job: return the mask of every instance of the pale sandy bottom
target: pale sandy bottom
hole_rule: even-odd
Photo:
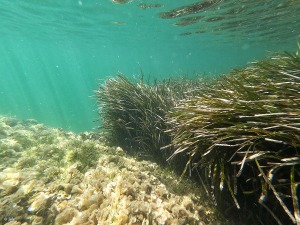
[[[180,225],[192,224],[211,225],[224,224],[224,220],[218,214],[200,187],[186,180],[179,182],[179,177],[169,170],[162,169],[155,163],[136,159],[125,154],[121,147],[110,147],[105,144],[105,140],[95,133],[83,133],[78,135],[71,132],[65,132],[61,130],[49,128],[32,120],[20,121],[13,118],[0,117],[0,224],[10,225],[31,224],[39,225],[55,224],[59,225],[64,224],[92,225],[97,224],[104,225],[147,224],[151,225],[160,224]]]

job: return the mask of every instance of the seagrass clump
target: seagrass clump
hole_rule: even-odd
[[[155,82],[151,85],[143,81],[143,79],[130,81],[126,76],[119,73],[117,77],[109,79],[103,84],[101,84],[96,92],[96,96],[98,101],[100,117],[102,118],[102,128],[107,131],[112,142],[124,148],[129,151],[131,150],[138,154],[148,154],[164,160],[167,158],[160,152],[160,147],[170,143],[170,137],[164,132],[166,128],[164,117],[168,109],[173,106],[173,91],[167,87],[167,83],[161,83],[159,84]]]
[[[251,224],[293,224],[300,223],[299,207],[300,197],[300,191],[298,187],[300,183],[300,57],[297,55],[287,54],[278,54],[267,60],[257,62],[244,69],[232,71],[228,76],[220,77],[201,87],[194,96],[181,100],[171,111],[167,116],[168,132],[172,137],[172,146],[175,150],[169,159],[179,155],[184,155],[189,158],[184,170],[199,171],[201,179],[218,203],[222,202],[225,196],[230,196],[237,208],[243,208],[244,202],[252,202],[253,209],[265,210],[265,214],[253,213],[252,217],[257,221]],[[263,222],[269,219],[269,223]]]

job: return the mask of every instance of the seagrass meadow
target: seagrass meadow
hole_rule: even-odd
[[[112,143],[119,145],[131,153],[145,157],[149,156],[182,173],[182,176],[189,176],[199,182],[204,188],[214,204],[237,224],[300,224],[299,203],[300,191],[300,59],[298,52],[296,54],[284,53],[277,53],[264,60],[257,61],[244,68],[232,71],[228,74],[209,79],[199,78],[192,80],[185,79],[157,81],[151,84],[141,80],[131,80],[122,75],[109,79],[96,91],[103,127]]]
[[[116,78],[109,79],[103,84],[99,88],[96,92],[96,96],[100,107],[100,112],[102,119],[102,128],[109,133],[109,138],[115,144],[123,146],[134,153],[138,150],[139,154],[148,155],[146,156],[154,157],[162,163],[165,163],[169,153],[161,151],[161,147],[168,145],[171,141],[171,137],[166,133],[167,125],[165,119],[169,109],[175,107],[176,101],[185,97],[185,91],[191,89],[199,84],[200,86],[200,80],[188,80],[184,78],[174,80],[155,81],[151,86],[149,82],[144,82],[143,76],[141,79],[132,81],[123,74],[119,74]]]

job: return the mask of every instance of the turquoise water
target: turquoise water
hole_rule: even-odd
[[[249,62],[263,58],[274,51],[295,51],[300,31],[300,2],[291,0],[227,0],[194,1],[138,0],[126,1],[92,0],[88,1],[30,0],[0,0],[0,114],[14,116],[20,119],[34,119],[47,125],[77,132],[88,131],[99,126],[96,101],[93,96],[98,84],[120,71],[128,76],[139,76],[141,69],[145,75],[158,79],[183,75],[192,76],[197,73],[212,75],[225,73],[234,68],[245,66]]]

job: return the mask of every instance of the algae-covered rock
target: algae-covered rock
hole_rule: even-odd
[[[146,161],[139,161],[126,155],[120,147],[109,147],[103,144],[98,138],[94,139],[92,134],[77,135],[69,132],[67,133],[60,130],[47,128],[37,123],[15,121],[14,126],[8,126],[7,136],[1,136],[1,143],[17,133],[16,128],[22,130],[22,140],[31,145],[22,145],[17,158],[13,158],[9,167],[5,162],[0,161],[0,224],[40,224],[44,225],[61,224],[84,224],[88,225],[101,224],[188,224],[224,224],[212,205],[210,205],[208,199],[199,195],[202,190],[187,182],[185,186],[186,192],[178,194],[172,186],[177,184],[179,177],[167,170],[161,170],[157,164]],[[2,122],[10,119],[0,118]],[[42,129],[42,138],[38,137]],[[46,141],[45,133],[48,137]]]

